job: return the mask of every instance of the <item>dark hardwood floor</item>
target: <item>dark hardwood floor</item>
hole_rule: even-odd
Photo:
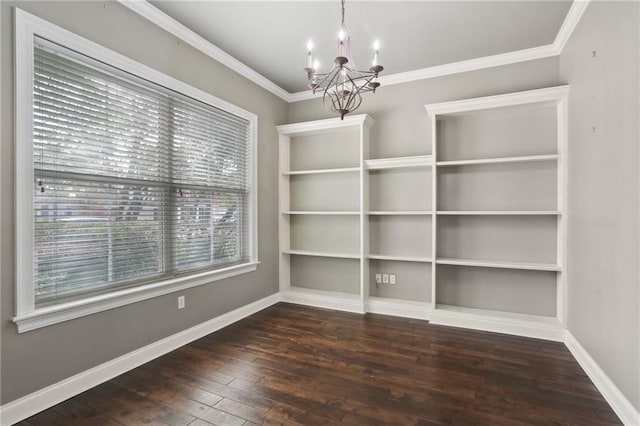
[[[563,344],[475,331],[431,325],[423,321],[368,314],[364,316],[327,310],[280,303],[127,373],[19,423],[32,426],[83,425],[238,425],[271,424],[421,425],[442,424],[470,425],[567,424],[581,425],[620,424],[619,420]]]

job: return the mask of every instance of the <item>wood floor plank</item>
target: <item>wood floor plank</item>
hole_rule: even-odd
[[[26,420],[24,426],[123,425],[190,426],[231,425],[436,425],[449,424],[472,425],[613,425],[621,422],[563,344],[486,332],[432,325],[425,321],[368,314],[364,315],[279,303],[146,364]]]

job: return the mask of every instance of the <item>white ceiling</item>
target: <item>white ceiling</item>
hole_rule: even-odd
[[[533,1],[346,1],[346,25],[351,38],[353,59],[362,68],[369,68],[373,53],[373,41],[380,40],[380,63],[386,68],[381,75],[388,75],[492,55],[552,44],[571,5],[571,1],[553,0]],[[336,55],[336,40],[340,22],[340,1],[150,1],[157,8],[289,92],[306,90],[306,77],[302,69],[306,64],[306,41],[311,38],[315,43],[314,55],[320,62],[321,70],[326,69]]]

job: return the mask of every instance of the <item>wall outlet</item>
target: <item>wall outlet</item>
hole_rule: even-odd
[[[178,299],[178,309],[184,309],[185,307],[185,296],[179,296]]]
[[[390,274],[389,279],[389,283],[392,284],[396,284],[396,275],[394,274]]]
[[[384,284],[388,284],[389,282],[389,274],[382,274],[382,283]]]
[[[382,282],[382,275],[380,273],[376,273],[375,276],[375,280],[376,284],[381,284]]]

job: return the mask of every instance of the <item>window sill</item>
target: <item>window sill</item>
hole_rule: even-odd
[[[246,263],[186,277],[182,277],[137,287],[125,289],[106,294],[35,310],[35,311],[14,317],[13,321],[17,324],[18,333],[21,333],[89,315],[133,303],[175,292],[257,270],[258,261]]]

